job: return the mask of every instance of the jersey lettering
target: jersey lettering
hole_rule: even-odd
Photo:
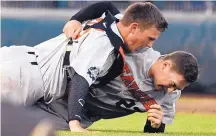
[[[132,95],[135,98],[142,103],[142,105],[146,108],[144,109],[149,110],[151,105],[156,104],[158,103],[154,100],[154,99],[150,97],[145,93],[141,91],[135,81],[131,71],[126,63],[124,61],[123,71],[124,72],[120,75],[121,79],[125,85],[128,89],[128,90]],[[120,99],[120,104],[124,104],[124,106],[127,108],[125,105],[125,103],[123,103]],[[134,104],[133,107],[135,104],[134,102]]]

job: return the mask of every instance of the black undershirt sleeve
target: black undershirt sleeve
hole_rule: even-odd
[[[81,114],[83,106],[85,102],[85,99],[88,93],[89,85],[86,79],[79,75],[75,72],[71,80],[68,84],[67,90],[68,92],[68,122],[72,120],[77,120],[81,121]]]
[[[165,129],[165,125],[163,122],[159,128],[153,128],[152,129],[151,124],[149,120],[147,120],[145,126],[144,127],[144,131],[142,132],[147,133],[164,133]]]
[[[72,16],[70,20],[76,20],[82,23],[85,21],[101,17],[104,12],[108,10],[109,10],[111,14],[115,15],[121,12],[111,3],[113,2],[105,1],[101,1],[103,2],[98,2],[90,5],[84,8],[77,13],[73,16]]]

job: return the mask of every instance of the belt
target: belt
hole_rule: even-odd
[[[67,65],[65,66],[70,65],[70,60],[69,62],[70,58],[71,47],[73,43],[73,42],[72,38],[68,43],[68,45],[66,47],[66,52],[64,57],[63,66],[64,66]]]

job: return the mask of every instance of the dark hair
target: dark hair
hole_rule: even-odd
[[[150,27],[155,26],[159,31],[164,32],[167,27],[168,29],[168,24],[166,20],[162,14],[161,14],[159,10],[156,6],[149,2],[138,2],[134,3],[127,8],[123,17],[121,21],[123,25],[127,26],[134,22],[136,22],[140,24],[143,29]]]
[[[165,60],[171,60],[174,64],[173,69],[177,71],[179,73],[183,75],[185,79],[188,83],[192,83],[196,81],[198,78],[198,63],[196,58],[190,53],[183,51],[176,51],[174,52],[173,52],[164,57]]]

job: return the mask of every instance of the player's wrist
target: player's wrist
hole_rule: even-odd
[[[70,129],[73,128],[81,127],[81,124],[79,120],[71,120],[70,122],[69,120],[69,125]]]
[[[80,125],[80,121],[78,120],[70,120],[69,123],[69,125]]]

